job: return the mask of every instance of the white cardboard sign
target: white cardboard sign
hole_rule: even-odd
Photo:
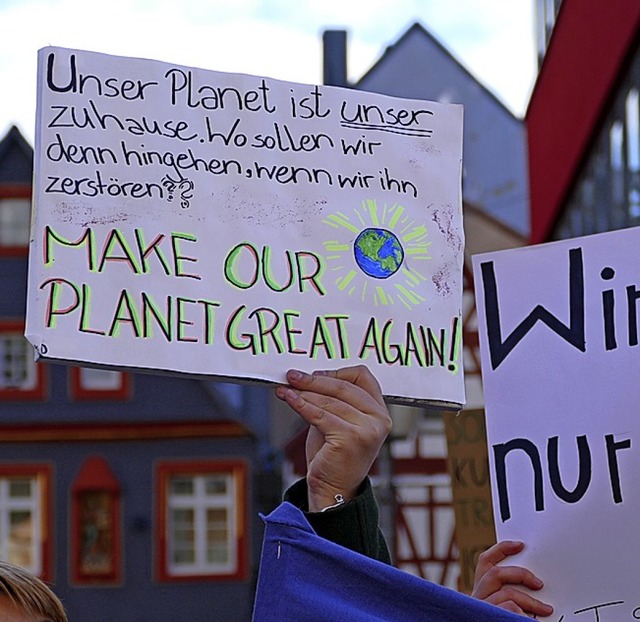
[[[473,257],[484,385],[488,443],[497,539],[520,539],[528,545],[518,562],[532,569],[546,583],[540,597],[555,606],[554,622],[622,622],[640,619],[638,516],[640,512],[640,416],[640,349],[638,345],[640,302],[640,269],[638,265],[640,229],[636,228]]]
[[[42,359],[280,383],[289,367],[311,370],[363,363],[370,367],[391,399],[458,405],[464,402],[460,340],[463,246],[461,191],[462,107],[401,99],[345,89],[283,82],[262,77],[220,73],[161,62],[47,47],[39,52],[34,196],[26,335]]]

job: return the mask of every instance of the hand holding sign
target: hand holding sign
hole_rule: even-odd
[[[540,590],[543,586],[543,582],[528,569],[517,566],[499,565],[511,556],[521,552],[525,546],[522,542],[512,541],[501,541],[480,555],[476,569],[474,589],[471,596],[513,612],[521,614],[546,617],[553,613],[553,607],[535,598],[516,586],[522,586],[531,590]]]
[[[367,473],[391,427],[391,421],[375,378],[366,367],[358,366],[326,372],[318,370],[312,374],[291,370],[286,374],[291,386],[281,386],[276,389],[276,395],[291,406],[310,426],[306,444],[308,511],[317,512],[334,504],[336,495],[340,494],[348,501],[353,497]],[[499,566],[501,562],[522,551],[523,543],[506,541],[495,545],[480,556],[476,570],[476,580],[473,597],[514,613],[547,617],[553,612],[552,608],[527,592],[541,589],[542,583],[531,571],[518,566]],[[340,543],[348,548],[361,546],[371,536],[364,526],[367,521],[356,521],[345,508],[334,510],[341,526]],[[335,520],[323,523],[321,515],[313,518],[324,537],[332,541],[335,536]],[[373,546],[368,554],[374,557],[387,549]],[[360,511],[371,510],[370,520],[374,517],[373,509],[361,500]],[[378,559],[389,561],[385,554]],[[300,497],[297,502],[305,507]]]
[[[315,372],[311,375],[296,371],[289,371],[286,375],[291,387],[282,386],[276,389],[276,395],[285,401],[310,425],[306,447],[309,511],[315,512],[334,504],[336,495],[342,495],[346,502],[352,497],[368,473],[391,427],[391,419],[383,399],[378,382],[365,366],[356,366],[330,371]]]

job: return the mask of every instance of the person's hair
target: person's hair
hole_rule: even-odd
[[[44,616],[47,622],[69,622],[61,601],[43,581],[21,568],[0,560],[0,596],[4,596],[10,600],[16,608],[22,609],[27,613],[34,616]]]

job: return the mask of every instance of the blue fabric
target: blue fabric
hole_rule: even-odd
[[[264,519],[266,525],[252,622],[367,622],[382,621],[415,622],[521,622],[524,618],[449,589],[426,581],[380,562],[351,551],[316,535],[301,511],[285,501]]]

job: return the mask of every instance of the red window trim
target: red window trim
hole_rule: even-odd
[[[214,421],[185,421],[131,423],[126,421],[114,423],[76,423],[0,424],[0,446],[4,443],[18,443],[41,442],[49,443],[58,442],[82,443],[87,442],[113,442],[120,443],[126,440],[143,441],[147,440],[237,437],[250,437],[247,428],[235,422],[226,420]]]
[[[46,365],[41,363],[35,363],[36,375],[36,383],[34,388],[28,390],[9,388],[11,389],[4,389],[0,388],[0,399],[4,401],[42,401],[46,399],[47,395],[48,377]],[[0,320],[0,334],[5,333],[17,333],[24,334],[24,320]]]
[[[247,560],[248,542],[247,506],[246,502],[247,490],[247,463],[243,460],[219,460],[161,461],[156,466],[156,519],[157,531],[155,544],[156,548],[156,576],[158,581],[176,583],[192,582],[196,580],[215,581],[241,581],[246,579],[248,566]],[[236,495],[237,537],[238,564],[235,572],[226,574],[197,574],[176,576],[169,573],[167,569],[167,528],[166,515],[168,478],[176,474],[197,475],[222,472],[233,473],[237,483]]]
[[[11,198],[27,198],[31,199],[32,195],[32,186],[29,184],[8,184],[0,184],[0,199]],[[0,245],[0,257],[26,257],[28,254],[28,246],[4,246]]]
[[[126,372],[120,372],[121,381],[120,386],[116,389],[102,389],[94,390],[83,387],[81,381],[81,368],[76,366],[69,367],[69,382],[71,398],[76,401],[86,401],[115,400],[120,401],[130,399],[132,382],[130,373]]]
[[[71,582],[78,585],[120,585],[122,581],[122,555],[120,493],[120,485],[105,459],[99,456],[90,456],[85,460],[73,485],[72,496],[71,539]],[[111,544],[111,551],[113,558],[113,569],[110,573],[96,574],[83,572],[80,561],[82,536],[81,505],[81,495],[87,492],[105,492],[109,494],[111,499],[110,518],[112,539]]]
[[[53,558],[52,549],[53,545],[52,538],[53,529],[52,520],[52,502],[51,498],[53,470],[52,464],[46,463],[24,463],[0,464],[0,478],[17,477],[39,477],[43,483],[43,489],[41,493],[41,502],[40,506],[41,518],[41,534],[42,538],[41,547],[42,571],[40,576],[44,581],[53,582],[52,562]]]

